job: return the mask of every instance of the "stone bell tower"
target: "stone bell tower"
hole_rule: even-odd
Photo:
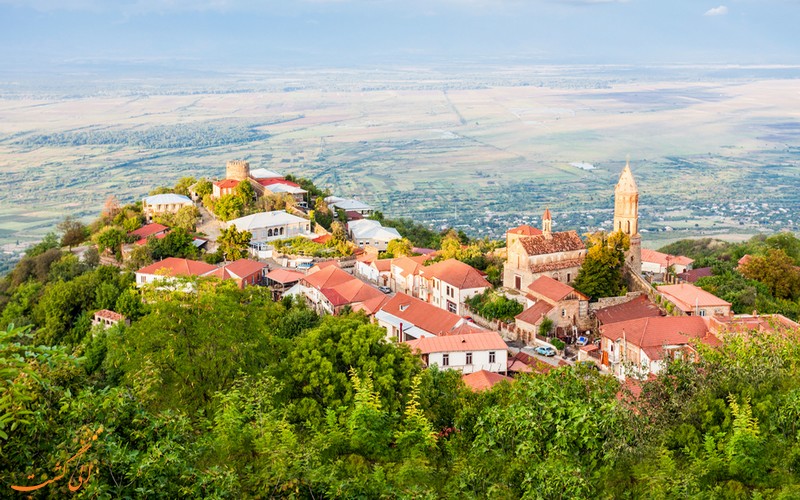
[[[615,189],[614,231],[620,231],[629,236],[630,240],[630,248],[626,255],[626,263],[634,273],[641,274],[641,239],[638,228],[638,206],[639,196],[637,187],[628,162],[621,174]]]
[[[548,207],[546,208],[543,215],[542,222],[542,232],[545,236],[549,238],[552,232],[552,219],[551,214]]]

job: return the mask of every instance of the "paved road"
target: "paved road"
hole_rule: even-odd
[[[207,251],[212,252],[216,250],[216,241],[220,234],[221,224],[214,216],[210,214],[206,208],[201,205],[198,207],[201,215],[202,222],[197,226],[197,231],[206,235],[206,237],[209,241],[207,248]]]

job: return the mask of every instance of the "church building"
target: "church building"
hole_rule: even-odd
[[[507,259],[504,264],[503,287],[525,291],[532,282],[544,276],[566,283],[571,283],[576,277],[586,255],[585,244],[575,231],[552,232],[552,219],[549,209],[545,209],[541,230],[525,225],[508,230],[506,236]],[[626,255],[626,266],[636,274],[641,274],[641,239],[638,226],[638,189],[628,163],[626,163],[615,189],[615,201],[614,218],[612,231],[621,231],[630,237],[630,248]]]
[[[526,291],[528,286],[541,276],[546,276],[562,282],[568,283],[574,280],[586,254],[585,244],[575,231],[552,232],[552,219],[549,209],[545,209],[542,221],[542,231],[525,225],[509,230],[506,235],[507,251],[507,259],[504,265],[503,287]]]

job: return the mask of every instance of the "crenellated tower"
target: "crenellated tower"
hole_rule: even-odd
[[[630,248],[626,256],[626,263],[635,274],[641,274],[641,239],[638,227],[638,211],[639,193],[628,162],[621,174],[615,190],[614,231],[621,231],[630,237]]]
[[[226,179],[241,181],[247,180],[250,174],[249,164],[247,161],[237,160],[229,160],[226,164]]]

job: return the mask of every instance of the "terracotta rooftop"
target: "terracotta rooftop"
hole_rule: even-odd
[[[391,266],[399,268],[399,274],[404,277],[411,275],[419,275],[423,268],[425,261],[429,260],[430,256],[420,255],[422,256],[392,258]]]
[[[657,305],[650,301],[646,295],[641,295],[627,302],[595,310],[594,313],[597,320],[602,324],[607,324],[647,317],[653,317],[660,316],[661,312]]]
[[[454,335],[434,337],[425,337],[405,342],[411,347],[412,352],[419,352],[423,354],[427,354],[441,352],[462,352],[466,351],[507,350],[507,345],[497,332],[485,332],[462,335]]]
[[[664,346],[673,345],[688,345],[691,339],[698,339],[702,342],[713,346],[720,344],[719,340],[710,333],[703,318],[698,316],[668,316],[664,317],[647,317],[600,326],[601,335],[615,341],[624,337],[627,342],[641,348],[652,360],[661,359]]]
[[[751,315],[713,316],[704,318],[707,322],[712,333],[743,332],[753,331],[766,332],[792,330],[800,329],[800,324],[791,320],[780,314],[774,314],[760,315],[755,314]]]
[[[226,189],[235,188],[240,182],[240,181],[232,179],[223,179],[225,180],[218,181],[213,183],[213,184],[221,189]]]
[[[381,310],[421,329],[434,335],[444,335],[464,320],[459,316],[403,293],[399,292],[382,306]]]
[[[452,258],[431,265],[423,268],[420,274],[427,279],[436,278],[459,289],[489,288],[491,285],[478,270],[467,264]]]
[[[703,277],[709,277],[713,275],[712,268],[710,267],[704,267],[702,268],[692,269],[677,275],[679,279],[689,283],[694,283],[698,280]]]
[[[171,276],[203,276],[215,271],[217,267],[204,262],[178,258],[170,257],[163,260],[144,267],[138,270],[137,273],[144,274]]]
[[[528,286],[528,290],[537,298],[545,298],[554,303],[562,300],[571,294],[576,294],[576,296],[587,301],[588,298],[570,286],[547,276],[541,276]]]
[[[514,379],[503,375],[485,370],[482,370],[468,374],[462,376],[462,380],[466,386],[474,392],[478,392],[490,389],[497,384],[504,381],[513,382]]]
[[[576,258],[572,259],[566,259],[540,264],[533,264],[529,266],[530,270],[534,273],[546,272],[575,267],[580,267],[583,262],[584,258]]]
[[[240,259],[224,266],[224,269],[229,273],[235,277],[242,279],[246,278],[254,274],[262,271],[267,265],[260,262],[248,259]]]
[[[658,287],[657,292],[672,302],[684,312],[691,312],[697,307],[731,307],[730,303],[694,285],[686,283],[674,285],[665,285]]]
[[[312,273],[308,274],[303,277],[303,280],[311,286],[319,290],[326,288],[332,288],[340,284],[355,279],[350,275],[336,266],[331,265]]]
[[[743,256],[738,260],[737,265],[740,267],[745,265],[751,261],[752,257],[752,256],[748,254],[747,254]]]
[[[116,312],[107,309],[103,309],[95,312],[94,316],[115,321],[125,321],[125,316]]]
[[[277,184],[281,184],[299,188],[302,186],[294,182],[289,181],[282,178],[269,178],[267,179],[257,179],[257,182],[261,185],[266,187],[272,185]]]
[[[540,229],[533,227],[529,225],[520,225],[520,226],[507,230],[507,234],[512,234],[524,236],[534,236],[543,234]]]
[[[544,301],[539,301],[529,307],[515,317],[515,319],[534,325],[538,323],[542,318],[544,316],[552,310],[554,306]]]
[[[136,230],[129,233],[132,236],[136,236],[141,239],[145,239],[150,236],[159,233],[163,232],[169,229],[168,227],[161,224],[156,223],[152,223],[143,226]]]
[[[437,252],[437,250],[428,248],[416,247],[412,247],[412,252],[416,254],[427,255],[433,254]]]
[[[380,272],[389,272],[391,269],[392,259],[377,259],[372,262],[373,267]]]
[[[585,250],[585,244],[574,230],[564,232],[555,232],[548,235],[543,234],[539,235],[521,237],[519,241],[528,255],[542,255],[581,250]]]
[[[279,283],[284,284],[296,282],[302,279],[305,275],[299,272],[283,269],[274,269],[267,274],[266,277],[271,280]]]
[[[332,239],[332,235],[328,234],[325,234],[318,236],[312,240],[313,242],[321,244],[325,244],[326,243]]]
[[[692,264],[694,260],[684,256],[675,256],[649,249],[643,248],[641,250],[641,258],[642,262],[655,263],[665,268],[671,265],[676,265],[687,266]]]

